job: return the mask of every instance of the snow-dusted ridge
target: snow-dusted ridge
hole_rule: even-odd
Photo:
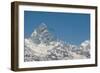
[[[83,59],[90,58],[90,41],[88,40],[86,40],[80,44],[80,46],[73,45],[65,43],[64,41],[58,40],[58,38],[54,38],[54,37],[48,30],[46,24],[42,23],[37,29],[35,29],[29,38],[25,38],[24,43],[24,60],[25,62],[32,61],[42,61],[57,60],[62,60],[77,59]]]

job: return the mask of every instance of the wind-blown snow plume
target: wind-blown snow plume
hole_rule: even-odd
[[[48,30],[46,24],[42,23],[37,29],[35,29],[29,38],[25,38],[24,43],[24,60],[25,62],[32,61],[42,61],[57,60],[62,60],[77,59],[83,59],[90,58],[90,44],[89,40],[87,40],[80,44],[80,46],[73,45],[65,43],[65,42],[58,39],[59,38],[54,38],[54,37]]]

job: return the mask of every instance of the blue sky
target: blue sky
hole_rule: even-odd
[[[82,42],[86,40],[89,40],[90,38],[90,14],[70,13],[64,13],[52,12],[48,12],[32,11],[24,11],[24,35],[25,37],[29,37],[34,30],[35,29],[42,23],[45,23],[47,26],[49,31],[55,36],[61,40],[65,41],[69,43],[78,45]]]

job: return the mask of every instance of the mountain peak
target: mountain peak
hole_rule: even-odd
[[[34,43],[40,44],[38,43],[43,43],[48,44],[55,39],[53,35],[51,35],[53,34],[49,32],[46,24],[45,23],[41,23],[33,32],[31,35],[31,39],[34,41],[36,42]]]
[[[32,37],[38,33],[39,33],[39,34],[45,30],[47,30],[47,25],[45,23],[41,23],[33,32],[31,35],[31,37]]]
[[[40,29],[45,28],[47,28],[47,25],[45,23],[41,23],[38,28]]]
[[[81,46],[86,46],[91,43],[90,42],[89,40],[85,40],[85,41],[81,43]]]
[[[39,25],[46,26],[48,26],[43,22]]]

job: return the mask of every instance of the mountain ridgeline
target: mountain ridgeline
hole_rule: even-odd
[[[80,45],[79,46],[70,44],[65,42],[66,41],[63,41],[58,38],[56,38],[49,32],[47,27],[46,24],[42,23],[43,24],[40,24],[38,28],[36,28],[30,36],[29,38],[25,38],[24,41],[24,60],[25,62],[34,61],[44,61],[59,60],[65,60],[80,59],[86,59],[90,58],[90,41],[88,40],[83,41],[85,42],[80,43]]]

